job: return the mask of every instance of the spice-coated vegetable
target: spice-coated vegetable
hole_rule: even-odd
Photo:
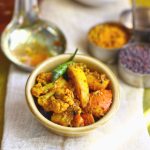
[[[78,98],[80,101],[83,108],[85,108],[87,106],[89,99],[89,89],[87,79],[85,74],[81,68],[80,70],[80,68],[73,65],[70,65],[68,69],[68,71],[69,77],[70,77],[72,81],[75,86],[76,91],[78,96]]]
[[[72,62],[73,64],[73,61],[72,61],[74,58],[78,50],[79,49],[76,49],[73,55],[64,63],[55,68],[52,72],[52,82],[56,81],[57,79],[65,73],[68,67]]]
[[[53,83],[49,83],[43,86],[42,87],[42,83],[39,83],[35,85],[32,89],[32,93],[35,93],[33,94],[35,97],[39,97],[39,96],[44,94],[48,92],[48,91],[54,87],[54,84]]]

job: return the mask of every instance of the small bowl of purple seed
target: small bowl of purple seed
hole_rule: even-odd
[[[149,88],[150,86],[150,44],[144,43],[131,43],[133,44],[129,44],[125,47],[120,50],[119,55],[119,59],[118,64],[119,62],[118,68],[119,74],[122,79],[128,84],[137,87],[142,87]]]

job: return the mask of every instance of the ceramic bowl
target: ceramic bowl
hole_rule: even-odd
[[[105,123],[115,114],[118,109],[119,105],[119,86],[118,81],[115,76],[109,68],[99,61],[91,57],[87,56],[80,55],[76,55],[74,61],[76,62],[80,62],[85,63],[88,67],[98,71],[98,72],[102,72],[106,74],[107,76],[111,81],[112,85],[113,97],[113,101],[110,109],[104,117],[103,117],[98,121],[91,125],[82,127],[65,127],[54,123],[44,117],[39,111],[34,101],[34,99],[31,93],[31,89],[35,83],[36,78],[38,74],[42,72],[46,72],[50,71],[56,67],[57,66],[65,62],[70,56],[70,54],[62,54],[64,55],[60,55],[47,60],[40,65],[32,72],[27,81],[25,90],[26,98],[27,103],[31,111],[37,120],[42,124],[53,132],[60,135],[67,136],[81,136],[86,134],[90,132],[94,129],[101,126]]]

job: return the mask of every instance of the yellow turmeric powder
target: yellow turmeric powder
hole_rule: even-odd
[[[106,24],[101,24],[96,26],[90,30],[88,37],[90,41],[103,48],[113,49],[114,48],[120,48],[128,42],[129,37],[129,33],[127,33],[127,32],[123,27],[118,24],[110,23],[104,23]]]

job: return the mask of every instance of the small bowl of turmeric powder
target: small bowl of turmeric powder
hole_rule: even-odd
[[[88,50],[90,54],[97,58],[106,63],[111,64],[115,62],[118,54],[118,51],[128,43],[131,39],[132,35],[131,30],[126,27],[120,23],[118,22],[106,22],[97,25],[91,28],[88,33]]]

